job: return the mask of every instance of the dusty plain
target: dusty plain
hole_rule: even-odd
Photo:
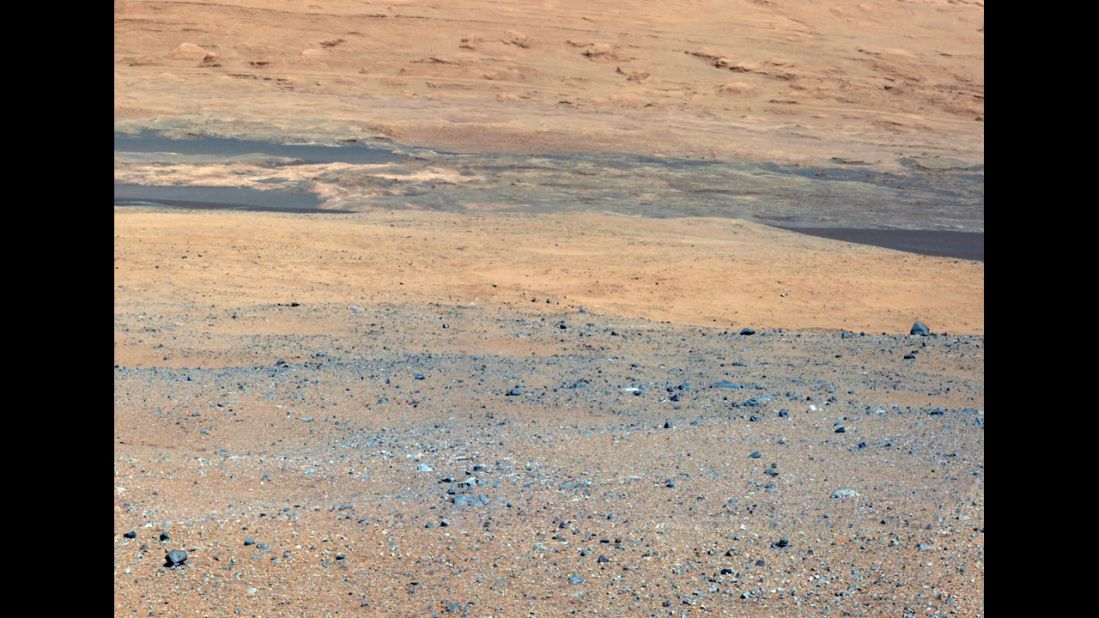
[[[118,616],[984,616],[984,262],[834,241],[765,225],[983,234],[983,3],[955,1],[454,1],[235,0],[223,2],[115,1],[115,182],[114,610]],[[134,146],[148,135],[380,149],[390,160],[313,160],[275,151],[222,154]],[[281,205],[266,213],[252,205],[208,203],[222,194]],[[917,318],[932,328],[928,337],[908,333]],[[171,549],[188,553],[174,568],[165,561]]]

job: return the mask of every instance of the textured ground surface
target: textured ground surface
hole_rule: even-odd
[[[199,324],[179,324],[172,306],[119,307],[118,331],[139,339],[163,357],[116,367],[116,602],[119,613],[138,615],[461,615],[474,616],[565,615],[982,615],[983,607],[983,339],[963,336],[841,336],[840,332],[759,332],[755,334],[627,320],[574,311],[545,315],[427,305],[382,305],[368,311],[340,304],[301,304],[296,307],[265,304],[210,309]],[[170,570],[161,564],[171,547],[189,551],[187,566]],[[180,353],[192,356],[185,367],[166,366]],[[211,353],[180,349],[197,340]]]
[[[647,243],[644,226],[615,236],[614,216],[588,216],[580,221],[497,216],[476,220],[436,213],[353,215],[165,212],[116,209],[116,611],[121,615],[684,615],[983,615],[983,336],[909,336],[896,299],[860,315],[852,287],[837,286],[823,309],[752,313],[782,301],[757,302],[726,280],[753,272],[752,252],[769,251],[772,265],[867,259],[859,270],[899,268],[921,273],[980,265],[847,245],[729,221],[680,221],[672,231],[685,245],[724,242],[730,257],[714,262]],[[763,326],[827,316],[881,327],[845,338],[839,330],[774,331]],[[590,265],[625,272],[637,263],[638,279],[572,297]],[[710,328],[643,318],[700,316],[704,307],[741,307],[758,322],[724,316]],[[657,262],[689,289],[660,293],[637,248],[685,261]],[[541,242],[552,225],[559,243],[548,262],[509,225],[520,225]],[[491,253],[460,225],[498,231],[511,242]],[[929,324],[963,334],[960,305]],[[482,281],[451,262],[466,253],[489,273]],[[818,277],[785,282],[794,298],[809,296]],[[190,552],[185,568],[164,568],[168,548]],[[708,281],[718,299],[676,306],[675,297],[703,299]],[[906,298],[904,278],[891,274],[897,300]],[[832,498],[842,488],[859,495]]]
[[[874,616],[984,616],[984,264],[849,244],[760,225],[824,228],[835,236],[916,232],[938,241],[963,233],[983,244],[983,3],[954,0],[809,2],[805,0],[541,1],[310,0],[115,1],[115,102],[116,182],[115,234],[114,607],[119,616]],[[207,207],[236,203],[288,212],[167,210],[135,206],[153,198]],[[150,149],[134,145],[146,136],[194,139]],[[234,152],[210,136],[255,140]],[[351,144],[330,158],[312,159],[323,145]],[[164,566],[171,549],[189,553],[182,567]],[[932,327],[929,338],[907,334],[916,318]]]

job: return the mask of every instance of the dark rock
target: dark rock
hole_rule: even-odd
[[[506,393],[507,396],[519,396],[524,392],[520,386],[515,386]]]
[[[130,530],[132,531],[127,532],[123,534],[124,537],[130,539],[136,538],[137,534],[136,531]]]
[[[761,457],[761,452],[757,450],[758,451],[754,451],[749,454],[749,458],[757,459]]]
[[[170,538],[170,537],[166,531],[162,531],[159,536],[160,543],[161,542],[165,542],[171,539]]]
[[[774,548],[784,548],[789,546],[789,540],[786,535],[782,535],[778,541],[772,542],[771,546]]]
[[[188,558],[187,552],[182,550],[170,550],[166,556],[166,562],[164,566],[172,568],[176,568],[184,565],[184,564]]]
[[[601,564],[609,563],[610,562],[608,558],[604,555],[600,555],[597,560],[598,563]]]
[[[930,331],[926,325],[919,321],[916,321],[911,328],[910,333],[911,335],[930,336]]]
[[[742,330],[738,333],[743,336],[754,335],[756,331],[751,328],[747,328],[740,329]]]
[[[255,545],[255,540],[251,537],[246,537],[244,540],[244,545],[247,546]]]

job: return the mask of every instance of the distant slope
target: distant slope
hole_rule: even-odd
[[[821,3],[809,0],[553,0],[349,1],[229,0],[222,2],[129,1],[115,4],[116,119],[119,124],[331,136],[381,135],[440,149],[542,151],[583,149],[747,157],[772,160],[822,161],[833,157],[856,158],[887,166],[908,155],[937,154],[977,163],[983,158],[983,2],[854,0]]]

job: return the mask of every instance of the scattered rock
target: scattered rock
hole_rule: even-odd
[[[861,495],[854,490],[847,488],[842,488],[835,491],[831,496],[834,499],[841,499],[858,497]]]
[[[176,568],[184,565],[189,556],[186,551],[176,549],[168,552],[166,556],[166,562],[164,566],[171,568]]]
[[[930,331],[926,325],[919,321],[916,321],[913,325],[910,331],[910,335],[928,336],[930,335]]]

